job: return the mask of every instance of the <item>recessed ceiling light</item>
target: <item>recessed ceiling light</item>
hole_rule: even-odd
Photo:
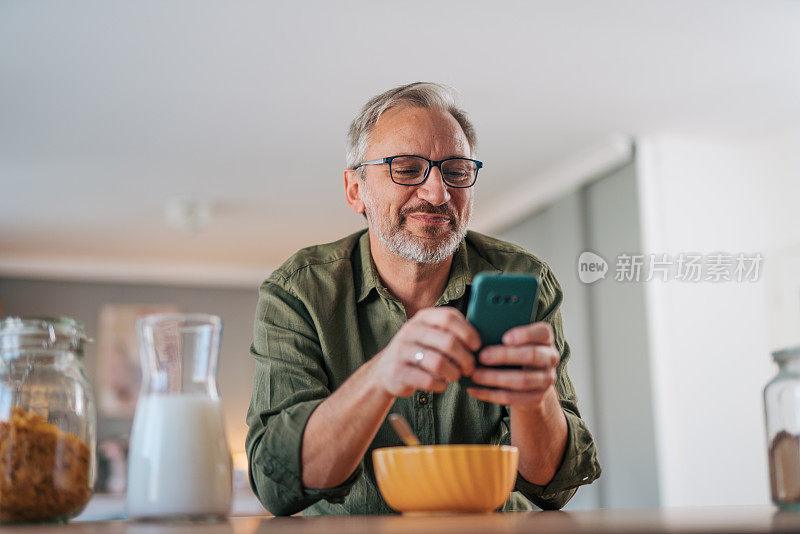
[[[167,225],[190,233],[194,233],[208,226],[210,222],[212,211],[210,201],[195,199],[179,198],[170,200],[166,203],[165,218]]]

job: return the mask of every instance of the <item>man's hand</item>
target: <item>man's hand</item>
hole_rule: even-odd
[[[541,407],[546,395],[554,386],[556,375],[556,369],[561,357],[554,344],[554,333],[551,325],[544,321],[511,329],[503,335],[503,344],[486,347],[479,353],[479,361],[481,366],[489,367],[499,365],[519,365],[524,367],[520,370],[478,369],[471,375],[474,383],[499,389],[469,388],[467,392],[478,400],[522,408],[526,407],[537,408]]]
[[[476,367],[473,352],[480,348],[480,336],[459,311],[451,307],[435,307],[421,310],[402,326],[386,347],[377,355],[371,369],[373,378],[386,393],[398,397],[407,397],[418,390],[442,392],[450,382],[456,381],[462,376],[470,376]]]

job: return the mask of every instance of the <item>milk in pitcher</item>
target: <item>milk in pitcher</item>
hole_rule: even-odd
[[[200,394],[150,394],[140,397],[136,408],[129,454],[129,464],[136,467],[128,472],[127,509],[129,518],[140,519],[175,516],[184,517],[225,517],[229,512],[232,490],[232,470],[231,459],[224,436],[222,411],[219,399]]]

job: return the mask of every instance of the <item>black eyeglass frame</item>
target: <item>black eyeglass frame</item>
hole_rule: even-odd
[[[483,162],[465,157],[454,157],[448,158],[438,161],[431,160],[421,156],[408,154],[404,154],[362,162],[351,169],[356,170],[363,166],[370,165],[389,164],[390,177],[393,182],[399,185],[406,186],[415,186],[420,185],[426,181],[430,174],[431,169],[434,167],[438,168],[444,182],[447,186],[455,188],[466,188],[473,187],[477,180],[478,172],[483,166]],[[413,157],[428,161],[428,167],[420,181],[412,184],[397,182],[394,178],[391,169],[391,164],[392,160],[403,157]],[[454,185],[448,182],[443,173],[441,166],[443,163],[452,160],[463,160],[470,161],[476,164],[475,175],[473,181],[468,185],[464,186]]]

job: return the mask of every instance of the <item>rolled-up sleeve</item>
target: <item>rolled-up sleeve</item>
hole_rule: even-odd
[[[362,465],[341,485],[335,488],[311,489],[303,487],[301,452],[303,433],[311,414],[330,394],[329,384],[316,331],[306,307],[273,276],[261,285],[254,327],[254,337],[250,352],[256,361],[252,398],[247,416],[249,429],[246,439],[246,450],[249,462],[249,475],[251,487],[263,505],[274,515],[292,515],[322,499],[341,503],[363,470]]]
[[[583,420],[577,415],[565,409],[564,412],[567,420],[568,432],[567,443],[563,460],[550,482],[544,486],[531,483],[518,473],[514,490],[520,492],[528,499],[543,510],[554,510],[561,509],[572,497],[580,485],[591,483],[599,477],[601,473],[592,437]],[[500,443],[510,444],[510,432],[503,439]]]
[[[568,434],[564,456],[560,465],[550,482],[543,486],[531,483],[518,474],[515,489],[540,508],[547,510],[560,509],[570,500],[580,485],[589,484],[602,475],[593,438],[585,422],[581,419],[577,404],[577,396],[567,372],[567,363],[570,357],[570,348],[564,337],[560,306],[563,299],[563,293],[559,284],[547,266],[541,274],[540,303],[537,315],[537,321],[548,321],[553,327],[555,338],[555,346],[562,356],[558,365],[555,387],[567,422]],[[504,420],[504,426],[507,430],[501,438],[501,443],[510,445],[511,437],[510,418],[507,414]]]

